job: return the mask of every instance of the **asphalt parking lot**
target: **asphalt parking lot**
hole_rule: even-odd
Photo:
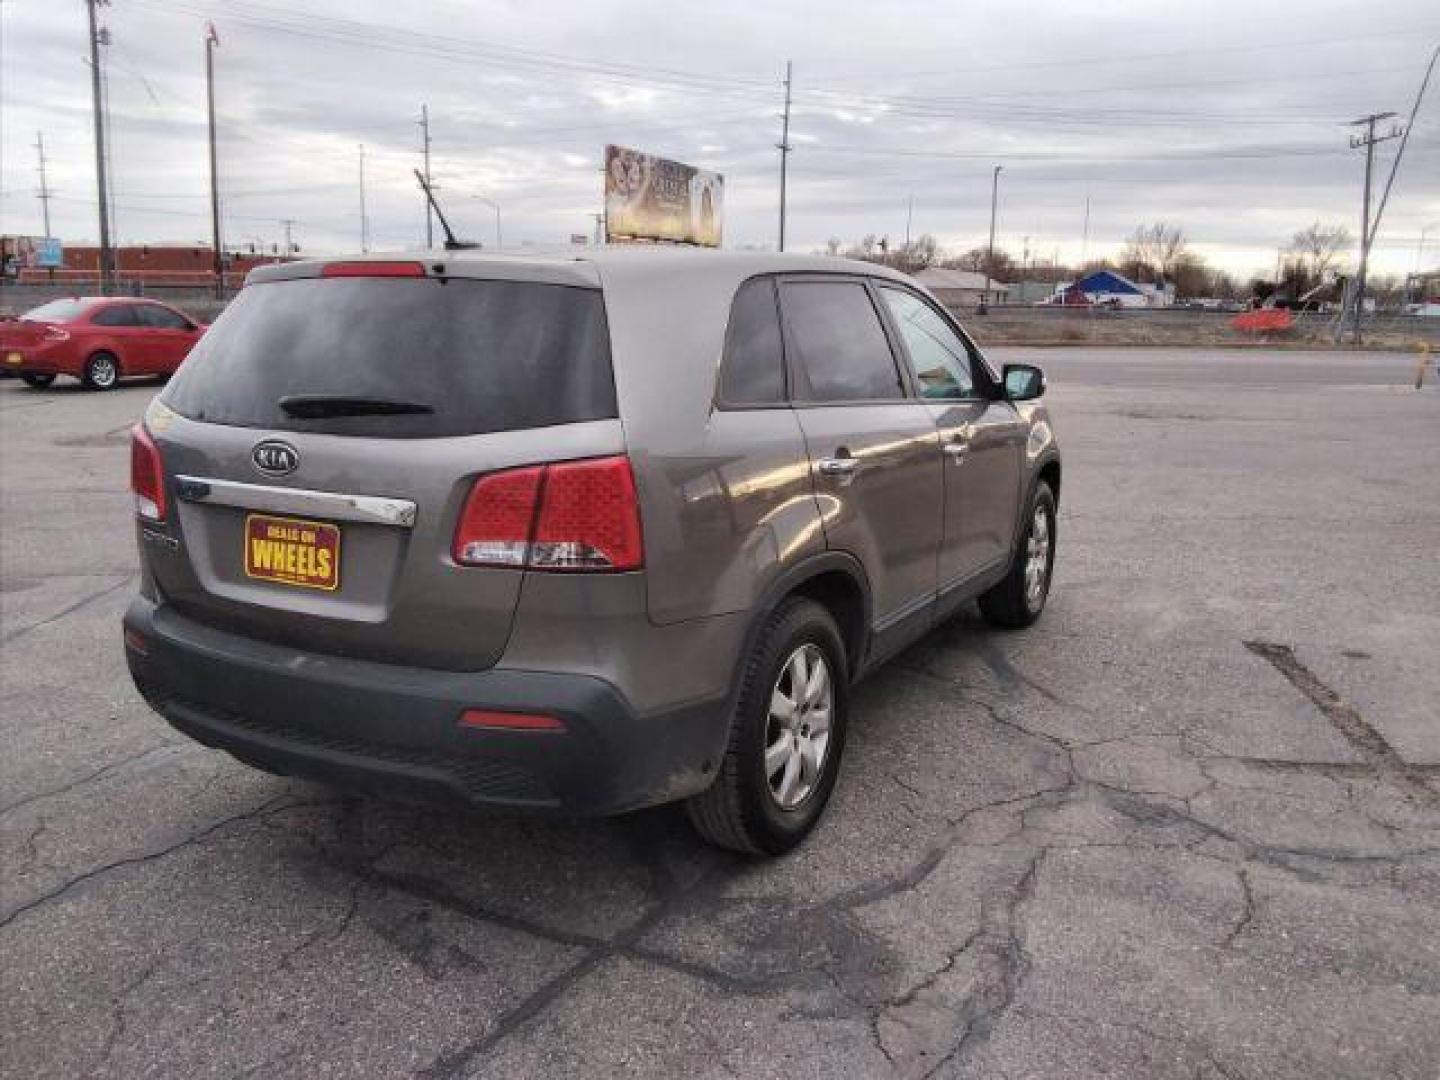
[[[605,822],[466,819],[391,806],[261,774],[177,736],[141,703],[124,670],[117,619],[135,585],[126,430],[158,388],[140,384],[102,395],[0,382],[0,597],[4,637],[0,770],[0,1071],[12,1076],[837,1077],[1436,1078],[1440,1054],[1440,389],[1413,390],[1407,355],[995,349],[996,357],[1043,364],[1066,459],[1057,574],[1047,616],[1029,632],[995,633],[968,616],[939,629],[860,689],[844,773],[826,822],[802,849],[777,863],[751,863],[701,847],[673,810]]]

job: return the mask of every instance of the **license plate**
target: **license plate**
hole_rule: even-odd
[[[19,365],[23,363],[23,356],[20,352],[12,351],[6,354],[5,361],[8,365]]]
[[[244,564],[247,577],[296,587],[333,591],[339,586],[340,530],[336,525],[266,515],[250,514],[246,518]]]

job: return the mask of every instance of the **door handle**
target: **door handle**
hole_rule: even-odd
[[[851,457],[820,458],[817,463],[817,469],[822,475],[833,476],[848,476],[853,475],[859,464],[858,459]]]
[[[956,464],[962,463],[965,456],[968,451],[969,447],[968,443],[959,441],[952,441],[944,445],[943,449],[945,454],[956,460]]]

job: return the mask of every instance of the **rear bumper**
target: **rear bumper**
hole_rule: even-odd
[[[313,778],[409,801],[598,815],[615,813],[689,796],[710,784],[727,736],[727,702],[706,702],[651,714],[638,714],[614,685],[593,676],[498,669],[476,672],[448,672],[305,653],[216,630],[138,597],[124,615],[127,660],[137,687],[153,707],[181,732],[268,771]],[[564,732],[463,729],[457,721],[466,707],[547,714],[563,720]]]

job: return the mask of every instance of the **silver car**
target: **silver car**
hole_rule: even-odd
[[[1011,364],[999,375],[939,304],[907,277],[881,267],[826,257],[625,249],[545,256],[452,252],[288,264],[257,269],[133,432],[132,467],[143,582],[124,618],[124,643],[136,686],[175,728],[260,768],[428,802],[604,815],[681,799],[704,838],[741,851],[772,856],[793,847],[816,823],[837,781],[854,681],[971,601],[1001,626],[1029,625],[1045,605],[1055,550],[1060,461],[1037,368]]]

